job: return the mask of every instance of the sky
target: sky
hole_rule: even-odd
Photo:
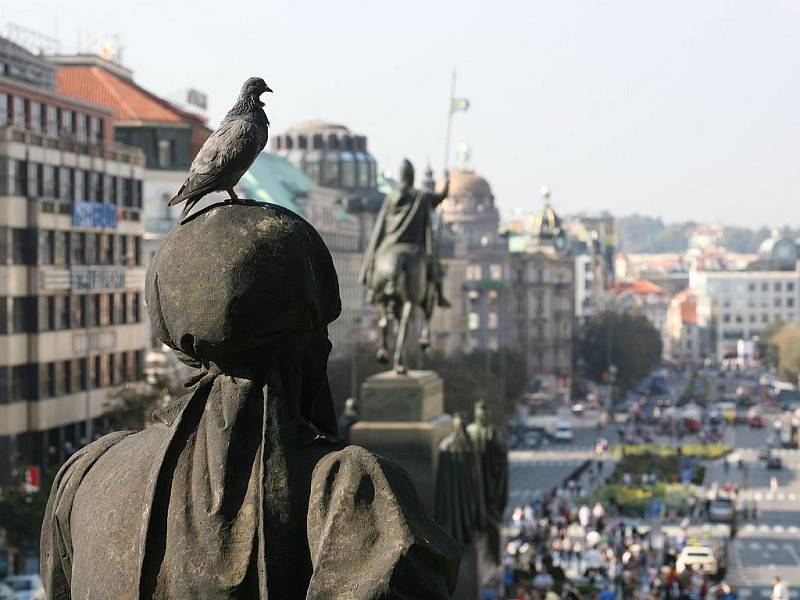
[[[30,0],[4,3],[0,25],[11,22],[59,39],[63,50],[96,50],[102,41],[116,35],[123,46],[123,61],[139,84],[162,96],[191,86],[210,94],[210,125],[215,125],[235,99],[242,82],[251,75],[262,76],[276,93],[264,97],[274,134],[299,121],[318,118],[341,123],[364,135],[381,168],[395,171],[405,156],[421,170],[428,163],[441,174],[452,70],[457,70],[456,95],[471,100],[470,111],[454,115],[450,167],[456,167],[455,148],[464,143],[471,148],[471,167],[488,180],[503,214],[539,208],[541,186],[550,186],[555,209],[564,214],[607,210],[616,215],[649,214],[671,222],[689,220],[739,225],[798,226],[800,209],[800,4],[794,0],[612,0],[376,1],[112,0]]]

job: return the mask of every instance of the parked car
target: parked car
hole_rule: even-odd
[[[0,583],[0,600],[16,600],[16,596],[13,590],[7,585],[1,582]]]
[[[45,600],[45,594],[41,579],[39,575],[15,575],[5,578],[4,583],[13,590],[16,595],[14,600]]]
[[[748,415],[747,421],[747,425],[751,428],[764,428],[764,421],[763,417],[759,414],[755,413],[752,413]]]
[[[734,503],[731,498],[722,496],[724,497],[718,497],[710,503],[708,519],[712,522],[733,523],[736,518],[736,512]]]
[[[772,470],[778,470],[782,469],[782,459],[777,454],[771,453],[766,460],[766,468]]]
[[[698,570],[711,576],[716,576],[718,569],[717,559],[712,548],[704,546],[685,546],[676,560],[676,570],[678,575],[687,570]]]
[[[556,425],[554,431],[552,435],[553,440],[557,442],[571,442],[574,437],[572,429],[570,423],[563,421],[559,421]]]

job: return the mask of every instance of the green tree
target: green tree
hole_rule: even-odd
[[[770,337],[769,345],[775,348],[777,355],[777,366],[779,374],[788,379],[792,380],[796,380],[800,374],[800,323],[795,322],[784,325]]]
[[[620,313],[607,311],[590,320],[586,325],[583,337],[578,346],[578,351],[585,367],[587,376],[596,381],[603,381],[608,368],[608,352],[611,351],[611,363],[617,367],[617,372],[615,384],[619,389],[626,390],[634,387],[655,368],[660,364],[662,352],[662,343],[658,331],[644,316],[631,312]]]
[[[16,460],[12,467],[12,480],[0,490],[0,529],[5,532],[6,542],[9,547],[20,550],[24,548],[38,545],[40,533],[52,477],[50,472],[45,475],[40,483],[40,489],[34,492],[26,490],[23,467]]]
[[[141,381],[127,383],[111,390],[108,394],[104,407],[105,417],[108,421],[109,429],[113,431],[126,430],[140,430],[150,423],[153,411],[163,405],[165,399],[170,395],[170,389],[152,384]]]

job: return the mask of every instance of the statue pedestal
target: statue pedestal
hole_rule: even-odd
[[[394,461],[404,468],[412,479],[422,502],[432,514],[435,503],[435,487],[438,462],[438,445],[451,431],[451,417],[443,413],[443,381],[434,371],[411,371],[400,376],[392,371],[377,374],[368,378],[361,387],[360,412],[361,419],[350,428],[350,443],[361,446]]]
[[[480,532],[473,543],[465,547],[460,566],[458,579],[455,592],[452,600],[480,600],[481,596],[480,592],[485,582],[498,570],[498,566],[494,561],[489,550],[487,533]]]

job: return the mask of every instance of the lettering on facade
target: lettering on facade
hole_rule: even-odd
[[[73,211],[73,226],[78,227],[108,229],[117,229],[117,206],[102,203],[75,201]]]
[[[96,352],[112,350],[117,346],[117,339],[116,332],[112,331],[100,331],[102,332],[84,333],[75,333],[72,337],[72,345],[73,353],[78,354],[84,354],[87,352]]]
[[[71,289],[74,291],[87,290],[117,290],[125,288],[125,273],[124,269],[82,269],[72,268],[70,271]]]

